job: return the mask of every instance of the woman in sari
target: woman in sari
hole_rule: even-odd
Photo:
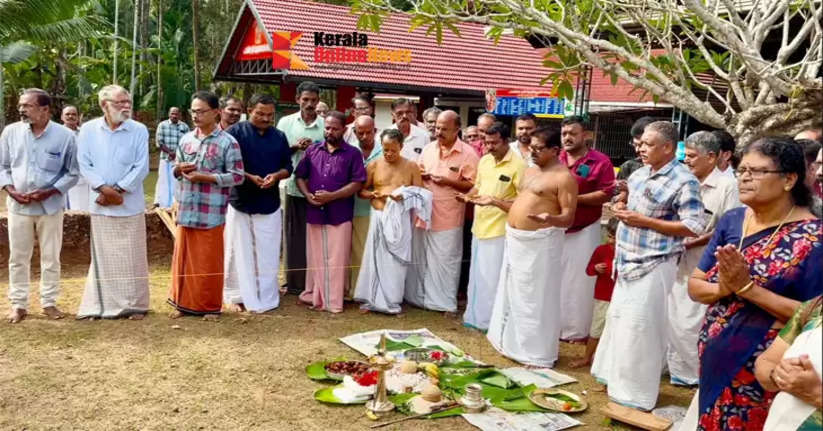
[[[755,369],[757,379],[766,390],[779,391],[771,406],[764,430],[810,431],[823,429],[823,415],[821,411],[823,404],[823,382],[820,375],[823,355],[821,325],[821,308],[823,297],[819,296],[813,300],[805,302],[781,331],[769,348],[757,359]]]
[[[802,302],[821,294],[823,290],[823,275],[820,264],[823,260],[823,231],[820,221],[809,212],[810,193],[803,180],[805,176],[805,161],[802,148],[789,138],[763,138],[746,147],[737,171],[741,202],[747,206],[729,211],[720,220],[703,257],[689,282],[689,294],[693,300],[709,305],[698,341],[698,353],[700,357],[700,387],[680,430],[761,430],[775,392],[767,391],[756,381],[754,374],[755,360],[771,343]]]

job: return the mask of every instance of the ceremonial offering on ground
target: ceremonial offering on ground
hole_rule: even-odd
[[[438,337],[426,329],[410,331],[381,330],[351,335],[340,339],[346,344],[369,357],[368,362],[339,358],[316,362],[306,367],[306,373],[312,380],[339,382],[336,386],[315,391],[315,399],[321,402],[335,404],[366,404],[367,416],[375,420],[375,413],[384,413],[394,409],[408,416],[402,420],[414,418],[434,419],[462,415],[470,415],[472,424],[490,423],[502,414],[523,415],[520,419],[509,419],[510,423],[523,425],[522,430],[554,431],[581,424],[574,419],[556,411],[564,411],[562,403],[568,403],[571,408],[565,412],[582,411],[587,404],[583,398],[567,391],[553,392],[569,398],[558,399],[559,405],[547,404],[544,399],[550,387],[576,381],[568,376],[549,370],[530,370],[522,368],[497,369],[474,359],[456,346]],[[532,423],[543,423],[542,428],[533,428]],[[538,398],[532,395],[538,391],[542,395]],[[390,421],[375,427],[398,422]],[[532,382],[542,383],[540,388]]]
[[[380,348],[377,355],[370,357],[369,361],[372,367],[377,369],[378,377],[373,399],[366,404],[366,408],[371,411],[377,413],[389,412],[395,408],[394,404],[388,400],[387,393],[385,372],[392,367],[392,359],[385,357],[386,349],[386,339],[384,334],[380,340]]]
[[[529,399],[537,405],[550,410],[554,410],[569,413],[574,413],[583,411],[588,407],[588,403],[580,397],[570,392],[559,389],[538,389],[529,394]]]

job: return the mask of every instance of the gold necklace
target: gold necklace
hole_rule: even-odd
[[[780,230],[786,221],[792,214],[795,208],[794,204],[787,214],[786,214],[777,227],[770,236],[766,243],[765,242],[764,248],[769,245],[776,235]],[[741,234],[738,250],[742,252],[742,246],[743,240],[746,236],[748,228],[749,217],[747,213],[744,219],[743,230]]]

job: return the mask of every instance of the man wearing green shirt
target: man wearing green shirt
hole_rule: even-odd
[[[289,293],[299,294],[305,289],[306,265],[306,199],[298,189],[293,174],[286,184],[286,210],[285,227],[286,249],[286,278]],[[313,143],[324,141],[324,119],[318,116],[316,109],[319,101],[320,87],[310,81],[304,81],[298,85],[296,100],[300,108],[299,112],[281,118],[276,127],[286,135],[292,154],[292,163],[295,167],[302,158],[306,148]]]

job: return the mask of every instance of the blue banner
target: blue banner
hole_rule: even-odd
[[[507,97],[497,97],[495,108],[493,112],[496,115],[516,116],[529,113],[534,114],[556,115],[562,117],[564,113],[564,100],[559,98],[539,97],[529,98]]]

